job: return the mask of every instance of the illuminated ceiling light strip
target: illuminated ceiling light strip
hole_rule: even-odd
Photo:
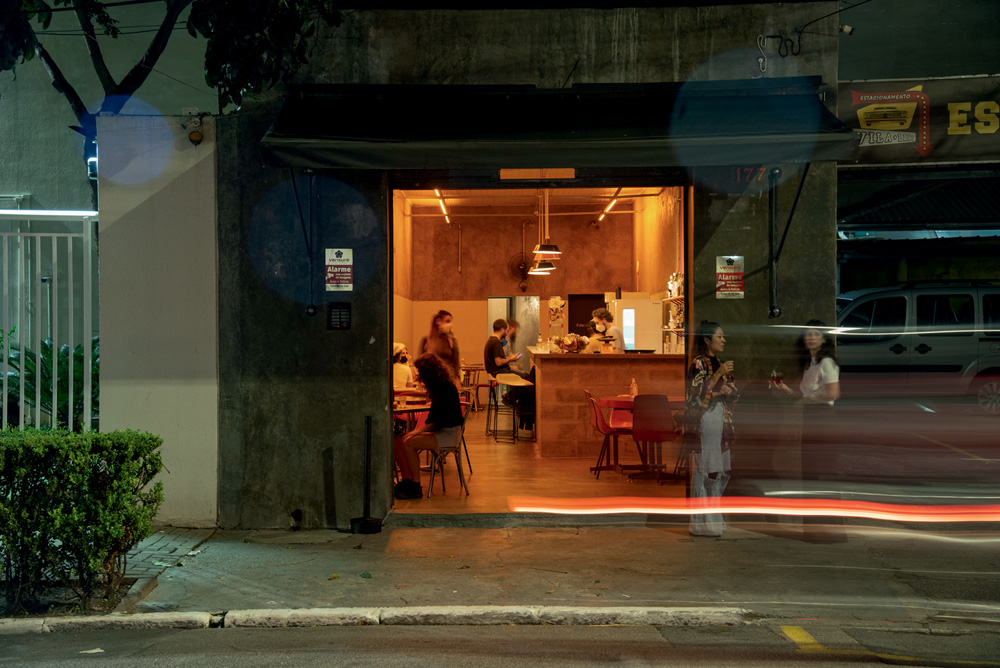
[[[604,212],[605,214],[608,213],[617,202],[619,200],[615,199],[613,199],[605,209]]]

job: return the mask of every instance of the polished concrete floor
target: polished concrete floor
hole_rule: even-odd
[[[423,471],[421,477],[425,496],[420,499],[395,501],[394,513],[499,513],[510,512],[509,498],[516,497],[586,498],[628,496],[684,497],[684,482],[671,482],[661,485],[652,480],[629,481],[627,477],[614,471],[603,471],[598,480],[589,469],[595,465],[603,437],[595,432],[592,438],[593,455],[585,458],[540,458],[529,431],[521,431],[522,439],[515,443],[496,442],[485,435],[486,411],[472,413],[467,422],[465,435],[473,472],[470,476],[463,458],[470,493],[467,497],[460,487],[457,471],[452,458],[448,457],[444,474],[446,491],[442,492],[441,475],[436,476],[432,497],[427,498],[429,472]],[[630,437],[619,437],[620,464],[639,464],[639,459],[635,445]],[[510,430],[510,416],[501,416],[501,429]]]

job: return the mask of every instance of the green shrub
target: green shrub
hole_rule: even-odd
[[[82,608],[88,610],[95,593],[113,602],[120,597],[128,552],[152,532],[152,522],[163,499],[161,483],[150,484],[162,467],[160,436],[129,430],[106,433],[27,429],[23,431],[11,429],[0,432],[0,563],[3,579],[3,594],[10,611],[34,611],[40,606],[43,595],[55,586],[72,589]]]

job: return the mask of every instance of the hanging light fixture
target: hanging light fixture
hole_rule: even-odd
[[[540,223],[540,237],[541,235],[541,228],[544,227],[545,242],[537,244],[533,252],[536,260],[545,259],[554,259],[559,257],[562,253],[558,246],[551,243],[549,235],[549,192],[546,188],[544,191],[544,224]]]
[[[554,264],[546,259],[538,261],[529,269],[528,274],[537,276],[542,275],[549,275],[556,268]]]

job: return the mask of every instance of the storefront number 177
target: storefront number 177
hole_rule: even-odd
[[[758,167],[736,167],[736,177],[738,183],[742,183],[761,182],[766,171],[765,167],[762,166]]]

